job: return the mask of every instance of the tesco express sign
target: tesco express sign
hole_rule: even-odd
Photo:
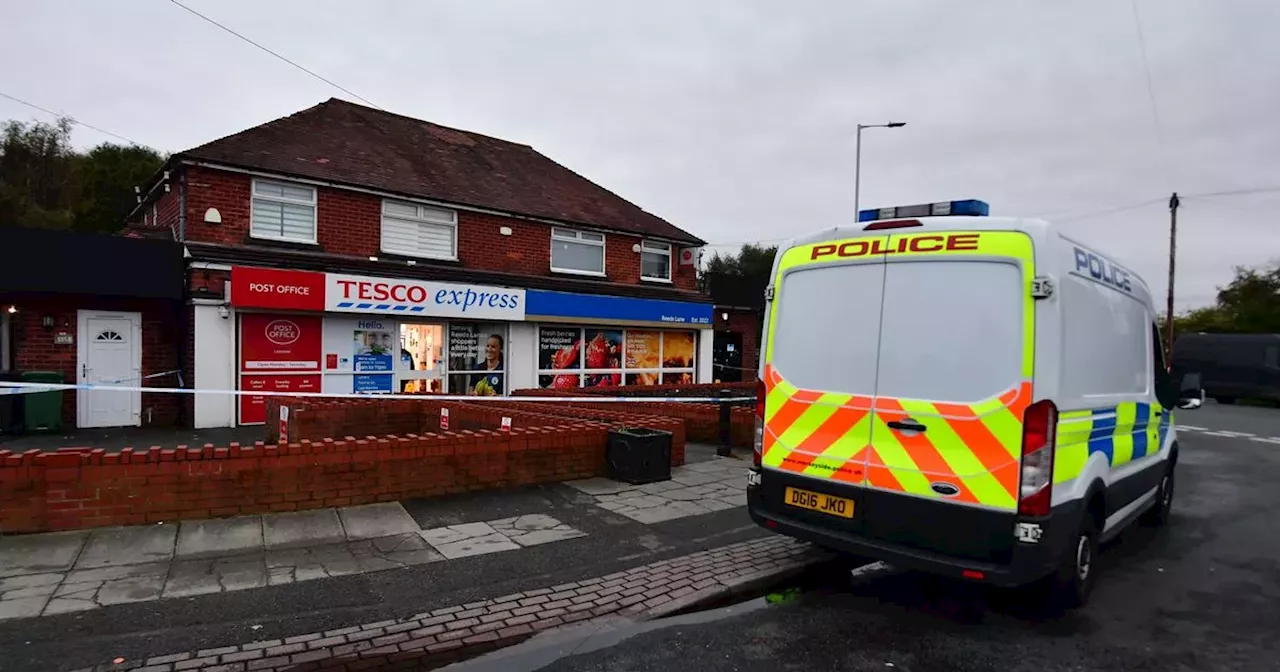
[[[499,287],[423,281],[391,279],[328,273],[326,277],[325,298],[325,310],[335,312],[374,313],[452,317],[501,320],[523,320],[525,316],[525,290]]]

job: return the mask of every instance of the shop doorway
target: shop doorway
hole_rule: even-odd
[[[139,386],[141,382],[141,314],[134,312],[82,311],[78,311],[78,365],[79,383],[128,386]],[[82,390],[77,393],[77,427],[85,428],[141,426],[141,391]]]
[[[742,360],[742,334],[736,332],[718,331],[714,333],[713,344],[713,379],[719,382],[739,382],[743,381]]]
[[[423,394],[444,392],[444,329],[442,324],[432,323],[411,324],[401,323],[399,327],[400,350],[395,369],[396,375],[396,391],[405,394]]]

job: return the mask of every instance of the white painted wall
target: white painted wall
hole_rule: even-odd
[[[697,368],[695,382],[700,383],[714,383],[713,370],[713,355],[714,329],[702,329],[697,332],[699,341],[696,358]]]
[[[526,322],[510,323],[509,335],[507,370],[509,379],[508,392],[516,390],[533,388],[537,387],[537,330],[535,324]]]
[[[237,359],[235,331],[237,320],[233,311],[227,319],[220,316],[216,305],[194,305],[194,388],[202,389],[234,390],[237,385],[235,368]],[[234,427],[236,420],[236,397],[228,394],[196,394],[194,402],[194,428]]]

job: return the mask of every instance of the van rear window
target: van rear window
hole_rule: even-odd
[[[784,275],[776,299],[777,313],[771,346],[772,364],[789,382],[803,389],[870,395],[874,392],[880,306],[885,267],[883,263],[858,264],[803,267]]]
[[[1011,261],[892,261],[886,267],[877,395],[898,398],[971,403],[999,394],[1016,384],[1021,376],[1025,290],[1020,266]]]

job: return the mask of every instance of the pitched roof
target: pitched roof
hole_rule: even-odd
[[[333,182],[465,205],[696,244],[704,242],[539,153],[529,146],[439,125],[332,98],[316,106],[179,153],[175,158],[193,159]]]

